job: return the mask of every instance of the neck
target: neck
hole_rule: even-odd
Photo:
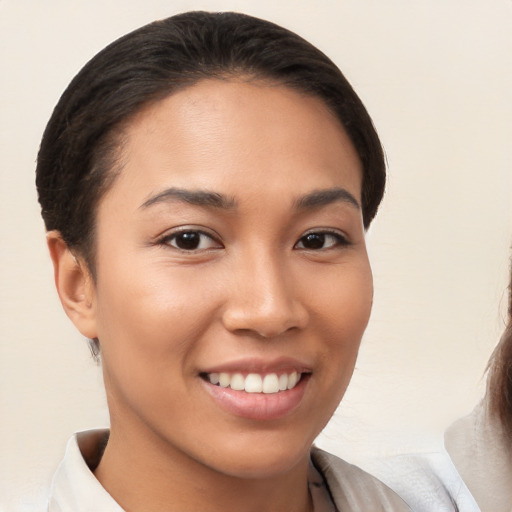
[[[197,512],[224,512],[231,509],[240,512],[310,512],[313,508],[308,490],[307,478],[309,453],[304,456],[295,466],[284,472],[254,477],[240,477],[218,471],[157,439],[143,440],[142,436],[128,436],[117,431],[113,426],[107,447],[94,475],[114,499],[127,511],[134,512],[149,510],[153,512]]]

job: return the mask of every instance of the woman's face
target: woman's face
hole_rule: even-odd
[[[120,175],[101,201],[97,213],[97,278],[91,293],[94,327],[85,334],[100,340],[105,381],[112,422],[112,436],[123,440],[128,449],[191,462],[224,474],[253,477],[282,473],[307,457],[310,446],[336,409],[351,378],[360,342],[370,314],[372,299],[372,278],[366,251],[361,209],[361,163],[345,131],[321,101],[281,86],[206,80],[157,102],[142,112],[127,127]]]

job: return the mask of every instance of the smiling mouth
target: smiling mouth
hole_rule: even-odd
[[[225,372],[217,373],[206,373],[201,376],[211,384],[217,386],[224,388],[229,388],[236,391],[244,391],[247,393],[254,393],[273,394],[293,389],[300,381],[304,373],[293,372],[280,374],[274,373],[261,374],[255,373],[250,373],[244,376],[242,373],[229,373]]]

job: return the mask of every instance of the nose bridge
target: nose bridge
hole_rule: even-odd
[[[265,250],[261,246],[239,258],[233,269],[233,276],[234,282],[224,314],[224,324],[230,331],[251,331],[263,337],[273,337],[294,328],[303,328],[307,320],[306,310],[295,288],[290,268],[280,253],[276,250]]]

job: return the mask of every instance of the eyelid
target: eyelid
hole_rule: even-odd
[[[167,231],[156,239],[156,245],[162,245],[170,247],[179,251],[191,253],[206,251],[213,249],[223,248],[223,245],[218,235],[203,227],[189,225],[185,226],[180,226]],[[170,241],[179,235],[184,233],[195,233],[208,238],[214,242],[215,247],[211,247],[199,249],[193,249],[187,250],[171,245]]]
[[[309,249],[304,246],[304,250],[308,250],[317,251],[326,250],[330,249],[334,247],[345,247],[352,244],[349,237],[342,231],[332,228],[314,228],[308,230],[301,235],[295,244],[293,248],[297,248],[297,246],[304,238],[311,234],[326,235],[332,236],[337,239],[338,243],[333,246],[328,247],[319,249]]]

